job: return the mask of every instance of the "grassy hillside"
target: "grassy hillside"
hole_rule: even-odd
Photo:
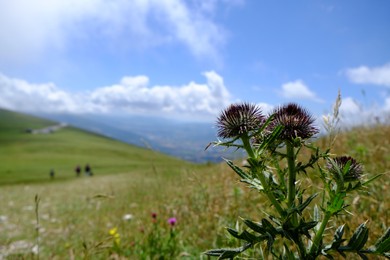
[[[69,146],[65,145],[69,151],[70,147],[77,147],[78,156],[64,155],[70,163],[62,163],[69,175],[65,181],[40,182],[6,185],[0,186],[0,258],[7,256],[11,259],[37,259],[37,245],[39,245],[39,258],[44,259],[208,259],[201,253],[209,249],[219,247],[233,247],[239,245],[227,236],[225,227],[241,226],[240,217],[256,219],[261,219],[264,215],[263,208],[269,206],[258,194],[239,181],[237,176],[225,164],[211,165],[197,165],[187,164],[162,155],[134,147],[121,148],[121,144],[96,136],[92,136],[74,129],[65,128],[52,135],[27,137],[25,139],[53,138],[54,147],[48,148],[54,151],[59,141],[56,136],[79,138]],[[333,232],[340,223],[348,222],[345,232],[350,235],[358,225],[368,220],[370,231],[370,245],[390,224],[388,213],[390,202],[390,181],[389,177],[390,161],[390,127],[381,125],[369,128],[357,128],[339,135],[332,152],[342,155],[346,154],[351,155],[363,163],[368,178],[378,173],[384,173],[380,180],[372,184],[365,194],[348,197],[349,211],[355,215],[343,214],[333,222],[329,232]],[[73,165],[79,162],[81,157],[89,161],[97,173],[93,178],[74,178]],[[307,186],[308,190],[318,190],[319,186],[315,179]],[[40,177],[44,180],[48,180],[49,163]],[[88,154],[89,149],[80,144],[86,144],[94,147],[93,153]],[[173,217],[177,221],[173,227],[167,220]],[[36,194],[40,197],[39,205],[33,202]],[[104,156],[92,161],[98,151]],[[316,141],[325,146],[327,138]],[[47,156],[53,155],[59,161],[57,154],[53,152]],[[319,173],[307,173],[312,176]],[[158,258],[161,254],[166,258]]]
[[[138,147],[129,145],[98,135],[71,127],[65,127],[48,134],[30,134],[25,129],[39,129],[58,124],[58,123],[0,109],[0,184],[38,182],[49,180],[49,171],[54,168],[55,174],[55,180],[73,179],[75,175],[74,168],[78,165],[84,167],[87,163],[91,165],[94,174],[102,175],[127,172],[131,170],[143,171],[152,169],[152,167],[170,167],[174,165],[187,163],[162,154]]]

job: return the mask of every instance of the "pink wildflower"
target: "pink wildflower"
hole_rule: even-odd
[[[172,226],[173,226],[177,223],[177,219],[173,217],[168,219],[168,223]]]

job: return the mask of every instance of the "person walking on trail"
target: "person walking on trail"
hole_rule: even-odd
[[[78,178],[80,176],[81,170],[81,168],[78,164],[75,169],[76,175]]]
[[[51,179],[54,179],[55,174],[54,169],[51,169],[49,174]]]
[[[88,163],[85,167],[85,174],[88,176],[92,176],[92,173],[91,168],[89,164]]]

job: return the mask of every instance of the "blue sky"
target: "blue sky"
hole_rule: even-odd
[[[317,116],[330,112],[339,88],[343,98],[342,111],[346,119],[356,115],[382,115],[390,112],[390,1],[382,0],[308,1],[216,0],[34,0],[0,0],[0,107],[27,112],[54,112],[163,115],[175,118],[214,120],[219,111],[232,102],[244,101],[261,104],[265,111],[287,102],[299,102]]]

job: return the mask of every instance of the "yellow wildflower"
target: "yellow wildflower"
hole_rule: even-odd
[[[115,227],[109,230],[109,234],[113,237],[114,241],[114,243],[118,245],[120,242],[120,235],[117,231],[117,227]]]

